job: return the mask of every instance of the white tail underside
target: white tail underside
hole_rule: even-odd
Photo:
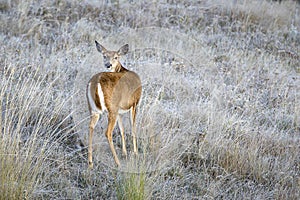
[[[88,100],[91,107],[91,112],[95,114],[102,114],[106,109],[107,111],[107,109],[105,105],[104,96],[102,88],[99,82],[97,85],[98,89],[98,95],[95,96],[96,99],[97,97],[100,101],[101,106],[101,110],[96,106],[95,101],[92,96],[91,91],[91,83],[89,83],[88,86]]]

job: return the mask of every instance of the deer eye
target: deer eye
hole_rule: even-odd
[[[113,58],[116,60],[119,58],[117,57]]]

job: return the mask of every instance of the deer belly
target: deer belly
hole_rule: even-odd
[[[121,109],[121,107],[118,111],[119,114],[123,114],[128,112],[130,109]]]

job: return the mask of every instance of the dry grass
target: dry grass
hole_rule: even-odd
[[[95,1],[26,1],[0,1],[1,21],[0,112],[0,179],[1,199],[194,199],[299,199],[300,175],[300,129],[299,122],[300,24],[299,5],[294,1],[284,1],[280,3],[269,1],[187,1],[157,1],[151,2],[139,1],[129,2],[121,0],[102,3]],[[104,133],[107,124],[106,115],[98,123],[94,143],[94,152],[95,169],[88,171],[86,149],[79,145],[87,142],[88,115],[85,94],[86,83],[93,74],[104,70],[101,57],[93,46],[96,39],[112,50],[126,43],[130,44],[130,52],[123,60],[124,65],[138,73],[143,81],[143,95],[138,114],[138,136],[139,157],[129,156],[128,160],[121,158],[121,167],[116,170]],[[128,152],[133,150],[130,134],[129,118],[124,119]],[[114,138],[118,155],[121,155],[120,133],[116,128]]]
[[[1,76],[1,83],[0,98],[1,105],[0,109],[1,113],[0,118],[1,130],[0,153],[0,166],[1,170],[0,177],[1,182],[0,186],[1,190],[0,199],[24,199],[34,197],[37,188],[43,187],[45,183],[41,180],[48,176],[47,171],[53,162],[52,157],[59,144],[66,138],[71,129],[66,127],[67,115],[63,116],[64,109],[64,105],[67,101],[55,94],[52,89],[52,83],[45,82],[45,77],[37,75],[40,70],[36,69],[30,72],[26,72],[25,68],[21,69],[17,69],[12,66],[4,66]],[[55,96],[56,102],[52,102]],[[64,136],[60,136],[63,132]]]

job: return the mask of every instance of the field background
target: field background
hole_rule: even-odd
[[[299,199],[300,195],[300,93],[300,5],[295,1],[278,2],[261,0],[215,0],[209,1],[167,0],[151,1],[77,1],[73,0],[61,1],[0,0],[1,30],[0,85],[0,199]],[[95,39],[108,49],[115,50],[128,42],[131,51],[122,58],[122,63],[139,74],[143,83],[143,96],[139,106],[137,127],[139,152],[138,157],[131,156],[132,145],[128,115],[124,115],[124,121],[129,159],[121,158],[121,141],[118,128],[114,132],[114,141],[122,166],[116,169],[104,133],[107,124],[106,113],[97,125],[94,141],[94,170],[87,169],[87,154],[86,143],[89,119],[85,94],[86,84],[92,75],[105,70],[101,56],[95,48]]]

